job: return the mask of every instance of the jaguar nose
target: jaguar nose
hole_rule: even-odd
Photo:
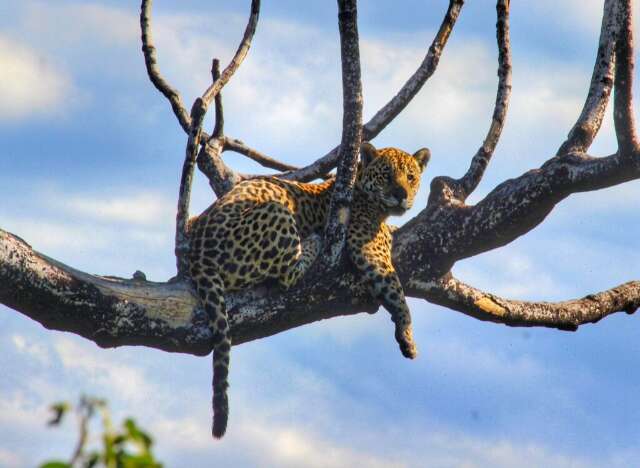
[[[401,186],[395,186],[392,191],[392,196],[397,199],[399,203],[400,203],[407,198],[407,192],[405,188]]]

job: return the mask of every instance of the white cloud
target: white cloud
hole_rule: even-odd
[[[49,364],[50,360],[47,348],[43,344],[36,342],[29,342],[24,336],[17,334],[11,335],[11,340],[17,350],[22,353],[34,359],[43,365]]]
[[[2,85],[0,89],[0,121],[7,121],[20,120],[36,116],[64,115],[70,106],[76,100],[73,96],[74,88],[70,75],[58,66],[53,64],[42,54],[0,35],[0,81]]]
[[[77,2],[66,4],[32,1],[26,3],[23,28],[47,40],[52,41],[60,46],[72,47],[90,45],[94,48],[98,46],[129,46],[139,40],[139,24],[135,14],[131,11],[89,2]]]
[[[157,392],[145,378],[140,367],[128,365],[115,357],[109,356],[109,351],[97,349],[94,344],[86,343],[81,344],[75,340],[64,337],[55,339],[54,348],[64,367],[78,375],[83,375],[87,384],[105,389],[104,394],[115,395],[133,404],[144,402],[149,395]]]
[[[454,268],[454,274],[461,280],[478,288],[513,299],[527,300],[542,300],[561,291],[561,286],[545,268],[545,264],[538,258],[531,254],[524,253],[515,247],[508,246],[503,248],[491,251],[479,256],[463,260],[457,263]]]
[[[25,459],[18,454],[8,449],[0,448],[0,466],[7,468],[18,468],[26,466]]]
[[[550,21],[556,26],[566,30],[576,30],[596,37],[599,33],[603,16],[604,2],[600,1],[566,0],[560,2],[552,0],[538,0],[534,2],[523,3],[522,5],[514,5],[530,12],[537,17],[536,19],[541,22]],[[638,5],[635,4],[634,9],[637,14],[638,11]]]
[[[105,223],[125,223],[148,226],[166,226],[172,222],[175,215],[176,203],[168,200],[163,195],[146,192],[142,192],[124,196],[98,196],[86,194],[82,195],[69,195],[59,194],[49,198],[62,209],[72,215]]]

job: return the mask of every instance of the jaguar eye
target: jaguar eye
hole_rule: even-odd
[[[412,174],[408,174],[407,178],[409,182],[413,183],[415,179],[415,176]]]

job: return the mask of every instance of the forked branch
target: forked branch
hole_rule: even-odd
[[[416,96],[428,79],[432,76],[436,69],[445,46],[456,22],[465,0],[450,0],[449,6],[439,29],[431,44],[425,57],[418,68],[402,87],[397,94],[374,115],[363,127],[363,140],[373,140],[411,101]],[[283,178],[302,181],[310,181],[321,177],[336,167],[339,158],[338,154],[340,146],[336,146],[331,151],[308,166],[281,175]]]

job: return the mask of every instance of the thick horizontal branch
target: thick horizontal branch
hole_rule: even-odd
[[[124,345],[145,345],[169,351],[177,351],[204,355],[210,351],[211,334],[207,329],[208,318],[196,308],[197,300],[184,283],[153,283],[141,280],[125,280],[91,275],[78,271],[34,251],[20,238],[0,229],[0,302],[34,319],[47,328],[72,332],[91,340],[104,347]]]
[[[72,332],[93,341],[103,347],[141,345],[168,351],[204,355],[211,350],[211,336],[206,315],[199,307],[199,302],[187,282],[165,283],[151,283],[142,278],[129,280],[91,275],[76,270],[36,252],[18,237],[0,230],[0,303],[28,316],[47,328]],[[379,308],[344,258],[332,274],[316,278],[305,278],[301,284],[289,290],[259,288],[227,296],[232,337],[235,345],[273,335],[286,330],[325,319],[364,312],[373,313]],[[580,300],[557,303],[538,303],[506,300],[463,284],[447,275],[440,279],[427,282],[413,276],[414,265],[403,262],[394,248],[394,260],[408,296],[418,297],[480,319],[516,326],[542,326],[570,330],[583,323],[592,322],[617,311],[633,312],[640,303],[640,282],[631,282]]]

